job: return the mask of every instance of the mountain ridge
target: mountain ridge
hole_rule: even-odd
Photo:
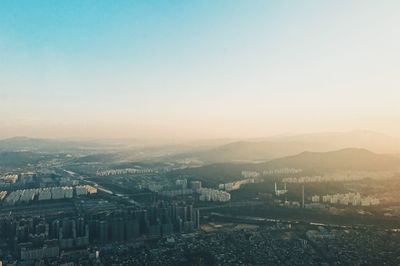
[[[252,140],[243,140],[230,143],[203,151],[179,155],[182,157],[195,157],[205,162],[205,164],[224,162],[243,161],[268,161],[272,159],[298,154],[304,151],[321,152],[344,149],[350,147],[367,149],[377,153],[400,153],[400,140],[380,133],[369,131],[353,131],[349,132],[332,132],[318,133],[288,136],[279,136],[262,139]]]
[[[206,165],[195,168],[187,168],[174,174],[191,176],[192,178],[204,181],[214,185],[225,182],[230,182],[241,178],[241,171],[245,170],[261,172],[265,170],[271,170],[285,168],[296,168],[304,170],[304,173],[311,172],[316,173],[320,172],[343,171],[383,171],[400,170],[400,158],[392,155],[374,153],[366,149],[354,148],[347,148],[338,150],[326,152],[315,152],[305,151],[295,155],[280,158],[261,163],[218,163]]]

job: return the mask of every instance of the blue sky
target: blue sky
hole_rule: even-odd
[[[52,137],[134,137],[153,136],[209,138],[216,137],[260,137],[274,134],[334,130],[370,129],[400,135],[399,125],[400,113],[397,101],[400,97],[399,89],[400,5],[397,1],[153,1],[17,1],[2,0],[0,4],[0,122],[3,126],[0,136],[25,135]]]

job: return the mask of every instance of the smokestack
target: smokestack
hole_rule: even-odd
[[[304,189],[304,185],[302,185],[302,208],[306,207],[305,206],[305,202]]]

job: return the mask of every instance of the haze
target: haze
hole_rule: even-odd
[[[399,85],[400,57],[400,3],[396,1],[124,1],[15,1],[2,0],[0,6],[0,137],[23,135],[38,137],[98,137],[105,138],[138,137],[211,138],[246,138],[319,131],[374,130],[396,136],[400,135]]]

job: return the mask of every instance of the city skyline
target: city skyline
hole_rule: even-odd
[[[398,2],[350,1],[327,2],[315,1],[297,2],[249,1],[121,1],[117,2],[79,1],[1,1],[0,10],[0,138],[19,136],[62,138],[191,138],[195,139],[268,137],[279,134],[297,134],[311,132],[372,130],[400,137],[399,85],[400,35],[397,29],[400,22]]]

